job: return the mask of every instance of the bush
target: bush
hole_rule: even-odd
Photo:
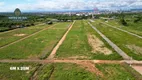
[[[140,21],[141,19],[141,17],[138,17],[135,21],[134,19],[134,23],[136,23]]]
[[[128,25],[126,21],[123,19],[121,19],[120,22],[122,25],[127,26]]]

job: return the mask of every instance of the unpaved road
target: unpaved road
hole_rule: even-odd
[[[132,59],[123,51],[115,44],[110,40],[103,34],[95,27],[89,22],[88,23],[100,36],[113,48],[117,53],[123,57],[123,59],[128,60]]]
[[[58,43],[54,48],[50,54],[47,59],[53,59],[56,53],[56,52],[65,39],[68,33],[71,29],[75,22],[75,20],[70,26],[69,28],[66,32]]]
[[[136,66],[133,66],[133,68],[139,72],[141,75],[142,71],[142,66],[138,66],[139,65],[142,65],[142,61],[137,61],[133,60],[129,61],[131,60],[0,60],[0,63],[15,63],[28,62],[39,63],[43,64],[56,63],[74,63],[80,65],[80,67],[82,67],[89,71],[93,73],[96,73],[96,75],[103,76],[104,76],[101,71],[97,70],[99,69],[95,67],[95,64],[117,64],[126,63],[130,65],[138,65]]]
[[[16,63],[25,62],[29,62],[42,63],[77,63],[86,62],[90,61],[90,62],[104,64],[104,63],[109,64],[113,63],[114,64],[125,63],[123,62],[130,64],[134,64],[134,65],[138,64],[138,65],[142,64],[142,61],[130,60],[62,60],[64,59],[60,60],[55,59],[57,60],[40,60],[36,59],[38,60],[24,59],[26,60],[22,59],[20,60],[0,60],[1,63]]]
[[[139,65],[132,65],[132,69],[133,68],[142,75],[142,64],[141,66]]]

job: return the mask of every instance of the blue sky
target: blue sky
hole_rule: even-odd
[[[112,10],[127,9],[138,8],[142,8],[142,0],[0,0],[0,12],[10,12],[14,11],[15,8],[19,8],[23,11],[46,11],[63,10],[84,10],[97,8],[100,9]]]

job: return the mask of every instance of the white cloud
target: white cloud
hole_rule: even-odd
[[[6,10],[8,11],[12,11],[16,8],[18,7],[22,10],[25,11],[29,10],[27,11],[34,10],[77,10],[77,9],[79,10],[92,9],[96,7],[98,7],[100,9],[116,9],[131,8],[142,8],[142,0],[102,0],[104,1],[96,0],[87,0],[89,1],[85,0],[27,0],[27,2],[30,2],[25,4],[24,2],[23,4],[11,5],[9,9],[9,7],[5,7],[5,12]],[[0,6],[3,5],[5,4],[0,2]],[[33,3],[31,3],[31,1],[36,1]]]

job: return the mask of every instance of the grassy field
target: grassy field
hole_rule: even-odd
[[[21,28],[11,31],[12,32],[7,32],[5,33],[6,32],[1,32],[0,35],[0,47],[8,44],[12,42],[27,36],[36,32],[49,26],[50,25],[39,25],[35,26],[23,28]]]
[[[94,52],[91,51],[93,51],[92,47],[89,43],[88,40],[88,36],[91,36],[89,35],[94,36],[92,35],[99,37],[99,39],[97,40],[103,41],[97,33],[95,32],[94,31],[87,23],[87,21],[76,21],[76,22],[71,30],[68,34],[66,39],[60,47],[58,51],[57,50],[57,54],[56,58],[70,58],[85,59],[109,59],[107,60],[111,59],[109,60],[118,59],[122,59],[116,52],[111,49],[106,42],[104,43],[102,42],[103,45],[101,46],[97,46],[100,48],[98,49],[103,49],[107,47],[111,52],[113,54],[106,55],[98,51]]]
[[[91,73],[92,72],[87,71],[83,68],[78,66],[79,65],[73,64],[62,63],[61,63],[54,64],[55,67],[53,72],[50,78],[50,80],[65,80],[63,79],[70,80],[94,80],[95,78],[95,74]]]
[[[21,59],[28,58],[32,59],[39,58],[43,58],[48,55],[49,55],[50,52],[55,45],[65,32],[68,28],[68,26],[71,24],[69,23],[61,23],[57,24],[57,25],[39,33],[31,37],[19,42],[9,46],[0,50],[0,59]]]
[[[36,78],[34,79],[39,80],[65,80],[63,79],[70,80],[94,80],[96,77],[95,73],[92,73],[79,66],[79,65],[67,63],[53,63],[55,64],[48,63],[50,64],[45,64],[37,70]],[[29,80],[32,76],[33,78],[33,75],[35,71],[39,66],[39,64],[29,63],[0,63],[0,68],[4,68],[0,70],[0,80]],[[21,67],[25,66],[26,67],[30,67],[30,69],[26,71],[16,70],[10,70],[11,65],[12,67]]]
[[[141,58],[142,54],[142,50],[141,52],[142,48],[142,39],[136,37],[124,32],[120,31],[116,29],[112,28],[100,23],[100,22],[96,20],[94,23],[92,23],[96,28],[97,26],[97,30],[98,29],[112,41],[118,46],[131,57],[134,59],[138,60],[142,60],[142,56]]]
[[[134,23],[131,21],[127,21],[128,25],[129,26],[125,26],[121,24],[120,24],[118,19],[114,20],[109,20],[107,23],[113,26],[118,27],[120,28],[128,31],[136,34],[142,36],[142,30],[141,25],[142,27],[142,22]]]
[[[6,30],[10,29],[7,27],[1,27],[0,25],[0,31]]]
[[[52,75],[52,73],[54,70],[54,65],[50,63],[48,64],[47,64],[40,68],[40,70],[38,71],[36,80],[49,80],[51,75]]]
[[[96,64],[96,67],[102,72],[104,76],[99,79],[100,80],[136,80],[133,76],[133,75],[128,72],[121,64]]]
[[[84,24],[85,27],[86,25],[85,29],[87,33],[87,34],[91,34],[96,36],[99,40],[103,41],[104,44],[103,45],[102,47],[101,45],[102,49],[101,48],[102,52],[104,50],[104,52],[104,53],[99,53],[101,52],[94,53],[90,56],[92,56],[92,59],[96,59],[107,60],[121,60],[122,58],[118,53],[114,51],[115,50],[111,48],[113,47],[109,46],[109,45],[95,30],[94,32],[94,28],[93,30],[87,22],[87,19]],[[105,51],[108,52],[105,50],[103,49],[105,49],[105,47],[111,51],[111,54],[105,54],[104,55]],[[95,45],[95,44],[94,43],[94,45]]]
[[[65,80],[63,79],[70,80],[136,80],[136,78],[138,77],[134,76],[129,70],[128,71],[126,64],[124,68],[124,64],[95,64],[95,65],[98,69],[101,72],[102,76],[97,76],[96,73],[93,73],[80,66],[76,64],[70,63],[53,63],[43,64],[41,67],[41,64],[33,63],[0,63],[0,80],[29,80],[35,73],[36,71],[36,76],[34,76],[36,80]],[[29,67],[29,70],[10,70],[10,67]],[[139,74],[135,70],[134,72],[138,74]],[[129,69],[133,69],[129,67],[128,67]],[[139,76],[139,78],[141,78],[140,74]]]
[[[0,63],[0,80],[29,80],[35,70],[39,65],[38,64],[30,63]],[[10,67],[29,67],[29,70],[21,70],[23,71],[19,70],[10,70]]]

